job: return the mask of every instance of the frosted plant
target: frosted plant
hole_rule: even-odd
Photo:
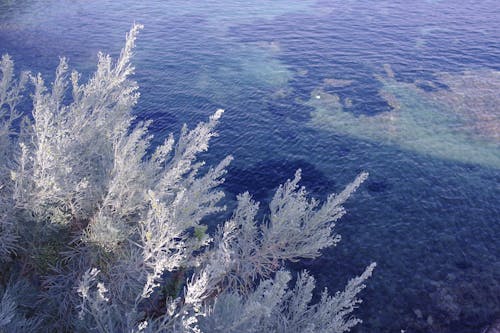
[[[130,77],[134,70],[131,62],[135,40],[141,26],[135,24],[127,35],[125,47],[116,61],[99,52],[97,69],[87,83],[79,83],[80,75],[75,71],[69,73],[67,60],[61,57],[51,89],[47,88],[41,75],[30,76],[33,87],[33,109],[23,122],[17,107],[29,74],[23,73],[18,81],[14,80],[13,63],[7,55],[1,60],[0,103],[0,212],[2,273],[0,280],[0,329],[5,331],[96,332],[346,332],[360,321],[351,314],[360,301],[357,296],[376,265],[369,265],[364,273],[348,282],[345,290],[330,296],[325,289],[318,304],[311,303],[315,281],[307,272],[301,272],[294,287],[290,285],[291,275],[285,268],[287,262],[318,257],[323,249],[337,244],[341,237],[334,232],[335,222],[345,214],[343,204],[368,176],[363,172],[338,195],[330,195],[324,203],[311,199],[304,188],[299,186],[300,170],[277,190],[269,206],[269,218],[262,223],[255,222],[259,206],[247,192],[238,196],[238,206],[229,220],[219,224],[218,230],[212,235],[207,234],[206,218],[224,209],[219,203],[225,194],[219,189],[232,158],[227,157],[214,167],[206,169],[197,156],[206,150],[224,110],[218,110],[205,122],[190,130],[184,125],[177,141],[172,134],[151,153],[150,146],[152,135],[148,133],[149,122],[135,123],[132,111],[139,98],[138,86]],[[25,302],[29,296],[35,297],[36,301]]]
[[[15,283],[8,282],[6,286],[2,286],[2,294],[0,302],[0,332],[31,332],[36,331],[40,324],[40,319],[32,316],[29,319],[24,312],[28,309],[32,310],[34,309],[30,309],[29,303],[34,301],[30,294],[31,291],[23,281],[19,281]]]
[[[13,62],[7,54],[1,57],[0,66],[0,154],[0,261],[6,260],[8,255],[15,249],[16,236],[14,230],[15,228],[13,218],[13,194],[14,188],[12,178],[15,178],[15,173],[12,173],[16,156],[15,146],[16,144],[16,139],[19,134],[14,128],[15,124],[22,116],[17,108],[22,96],[21,94],[28,80],[28,73],[22,73],[20,79],[16,82],[14,79],[14,66]]]
[[[376,264],[371,264],[362,275],[351,280],[343,292],[338,292],[333,296],[329,296],[326,288],[322,294],[320,302],[314,305],[310,304],[314,287],[314,279],[305,272],[301,273],[293,289],[288,289],[288,284],[291,278],[290,273],[283,271],[278,271],[275,275],[274,279],[262,281],[254,291],[247,297],[234,292],[223,293],[217,300],[210,315],[202,321],[202,326],[209,332],[328,332],[346,332],[362,320],[349,316],[357,304],[362,301],[355,297],[365,287],[363,283],[371,274]]]

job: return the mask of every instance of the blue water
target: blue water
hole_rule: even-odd
[[[348,202],[348,213],[336,228],[344,239],[337,247],[326,251],[320,259],[291,266],[295,269],[307,268],[317,279],[318,291],[325,287],[335,292],[373,260],[379,264],[362,297],[364,301],[357,313],[364,321],[354,332],[476,332],[500,317],[500,140],[494,131],[499,130],[498,78],[500,67],[500,4],[496,1],[347,1],[325,0],[223,1],[78,1],[4,0],[0,2],[0,54],[9,52],[19,70],[32,70],[52,79],[59,56],[68,56],[71,65],[87,76],[95,67],[98,49],[116,56],[133,21],[146,25],[138,40],[135,63],[141,96],[136,112],[139,118],[152,118],[156,143],[172,132],[177,133],[182,123],[193,126],[220,107],[227,109],[206,159],[211,164],[230,153],[235,157],[224,186],[229,207],[238,193],[248,190],[260,201],[267,203],[276,187],[302,167],[304,184],[317,197],[324,198],[328,193],[339,190],[364,169],[371,177]],[[460,114],[460,96],[487,96]],[[402,109],[396,112],[380,92],[393,91]],[[478,83],[466,90],[454,87],[455,82],[471,82],[463,73],[468,72]],[[406,120],[392,133],[388,114]],[[489,120],[483,123],[470,122],[467,112]],[[426,133],[422,142],[407,138],[412,133]],[[439,79],[443,71],[455,79]],[[339,84],[328,79],[353,81]]]

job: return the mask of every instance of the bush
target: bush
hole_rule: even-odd
[[[130,77],[134,70],[131,64],[135,39],[142,26],[134,25],[127,36],[125,46],[116,62],[100,52],[96,71],[86,84],[80,84],[78,72],[68,73],[67,61],[61,57],[51,89],[47,89],[40,74],[34,76],[24,73],[15,81],[12,61],[6,54],[1,59],[0,104],[0,229],[1,280],[0,327],[7,332],[59,331],[67,332],[345,332],[361,321],[350,315],[360,301],[357,296],[376,264],[372,264],[359,276],[349,281],[345,289],[331,297],[325,289],[316,305],[311,303],[315,281],[306,271],[300,273],[294,287],[289,286],[292,275],[284,269],[285,262],[318,257],[322,249],[337,244],[341,237],[333,232],[334,224],[345,212],[342,205],[366,178],[368,174],[362,173],[338,195],[330,195],[324,204],[309,198],[304,188],[299,187],[300,171],[277,190],[270,204],[269,219],[260,225],[254,220],[259,206],[247,192],[238,196],[238,205],[232,216],[212,236],[206,233],[206,217],[225,208],[218,204],[224,194],[218,189],[232,157],[226,158],[206,172],[202,172],[203,162],[197,161],[198,154],[206,150],[223,110],[217,110],[206,123],[201,123],[191,130],[184,126],[176,142],[171,134],[153,153],[148,153],[152,136],[148,132],[149,121],[133,125],[132,109],[139,99],[138,86]],[[29,77],[34,86],[32,114],[22,120],[17,108]],[[69,83],[73,101],[66,103]]]

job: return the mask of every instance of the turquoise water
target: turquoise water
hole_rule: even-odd
[[[61,56],[68,56],[71,65],[87,75],[94,69],[99,49],[116,56],[133,21],[146,25],[138,40],[135,65],[142,98],[136,110],[138,117],[155,119],[153,130],[158,143],[171,131],[177,133],[182,122],[193,126],[221,107],[227,110],[206,160],[213,163],[229,153],[235,156],[225,186],[229,207],[236,194],[248,189],[257,199],[267,203],[276,186],[292,176],[297,167],[303,169],[303,182],[315,196],[324,198],[328,192],[337,191],[363,169],[370,173],[370,178],[348,203],[348,213],[337,226],[344,240],[317,260],[291,266],[295,269],[307,268],[316,276],[319,289],[337,290],[373,260],[379,265],[363,296],[364,302],[358,312],[364,321],[354,332],[477,332],[500,316],[500,170],[500,29],[496,21],[500,15],[500,5],[495,1],[366,1],[305,0],[243,1],[39,1],[4,1],[0,1],[0,53],[10,53],[19,69],[40,72],[49,80]]]

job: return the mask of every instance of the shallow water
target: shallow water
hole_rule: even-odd
[[[229,153],[235,156],[225,186],[229,201],[246,189],[266,203],[278,184],[291,177],[297,168],[303,168],[303,182],[314,195],[324,198],[327,193],[339,190],[362,170],[370,172],[370,178],[348,203],[348,214],[337,226],[344,240],[317,260],[292,266],[296,269],[307,268],[317,277],[319,291],[325,286],[334,292],[373,260],[379,264],[362,297],[364,301],[357,314],[365,320],[354,332],[476,332],[500,316],[500,161],[498,82],[500,66],[500,5],[495,1],[367,1],[304,0],[246,1],[127,1],[0,1],[0,53],[10,53],[18,68],[41,72],[49,80],[61,56],[68,56],[71,65],[87,75],[94,68],[98,49],[117,55],[133,20],[144,24],[136,51],[136,77],[141,88],[138,117],[155,119],[153,128],[158,142],[185,122],[192,126],[221,107],[227,109],[206,160],[213,163]]]

